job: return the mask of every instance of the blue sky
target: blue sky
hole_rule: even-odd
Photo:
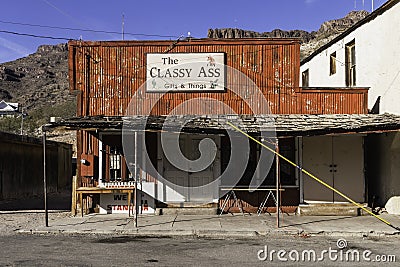
[[[67,41],[59,40],[43,39],[1,32],[5,31],[44,36],[59,37],[70,39],[99,40],[120,40],[122,35],[118,34],[56,29],[23,25],[17,24],[30,24],[66,28],[72,28],[116,32],[121,32],[122,18],[124,14],[124,23],[125,39],[174,39],[182,35],[187,36],[189,31],[192,37],[201,38],[206,37],[208,28],[224,28],[229,27],[264,32],[278,28],[286,30],[299,29],[310,31],[318,29],[322,22],[343,17],[350,11],[364,9],[371,12],[371,0],[240,0],[203,0],[199,1],[183,0],[172,0],[168,1],[156,0],[149,1],[143,0],[67,0],[14,0],[1,3],[0,16],[0,62],[10,61],[27,55],[36,51],[37,47],[42,44],[55,44]],[[375,9],[382,5],[386,0],[374,0]],[[128,33],[151,35],[155,36],[128,35]]]

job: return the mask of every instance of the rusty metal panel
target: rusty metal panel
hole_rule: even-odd
[[[85,160],[85,164],[80,164],[80,168],[81,168],[80,172],[82,176],[94,176],[94,155],[84,154],[81,155],[81,160]]]
[[[368,113],[368,100],[367,102],[368,91],[366,88],[348,89],[336,89],[332,88],[330,89],[325,89],[321,90],[313,89],[301,89],[298,94],[299,98],[297,108],[301,114],[364,114]]]

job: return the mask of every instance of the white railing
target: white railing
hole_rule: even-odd
[[[114,182],[105,182],[101,184],[99,184],[99,187],[104,188],[127,188],[134,187],[134,181],[123,182],[121,181],[116,181]]]

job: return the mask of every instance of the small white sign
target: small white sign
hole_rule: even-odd
[[[128,214],[128,194],[100,194],[100,205],[99,214],[111,214],[121,213]],[[139,214],[154,214],[156,210],[155,202],[154,198],[155,192],[155,184],[148,182],[143,182],[141,185],[141,190],[137,190],[138,196],[138,210]],[[131,206],[130,204],[131,214],[134,214],[133,195],[132,193]]]
[[[179,53],[157,54],[147,53],[146,92],[157,92],[176,91],[180,92],[191,91],[201,92],[208,91],[225,91],[225,76],[224,53]]]

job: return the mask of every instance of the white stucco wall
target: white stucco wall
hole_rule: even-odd
[[[368,98],[368,107],[372,108],[378,96],[381,96],[381,100],[380,113],[389,112],[389,113],[400,114],[400,32],[400,3],[396,5],[371,21],[361,26],[339,41],[335,43],[307,62],[301,65],[301,72],[309,68],[309,87],[316,87],[322,86],[331,87],[345,87],[345,45],[355,39],[356,59],[356,87],[370,87]],[[336,69],[336,74],[330,76],[330,55],[335,51],[337,60]]]

